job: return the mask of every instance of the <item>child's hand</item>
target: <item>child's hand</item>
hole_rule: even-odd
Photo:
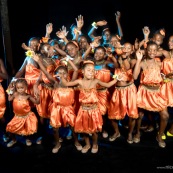
[[[29,50],[33,50],[29,47],[24,43],[23,42],[21,46],[24,50],[28,51]]]
[[[80,29],[83,27],[84,23],[83,16],[81,15],[79,15],[77,19],[76,17],[77,28]]]
[[[138,60],[142,60],[143,56],[143,54],[141,50],[139,48],[136,52],[136,55]]]
[[[103,26],[107,24],[107,21],[103,20],[101,21],[96,22],[96,25],[99,26]]]
[[[52,23],[48,23],[46,26],[46,35],[49,36],[50,36],[51,32],[52,34],[53,28],[53,24]]]

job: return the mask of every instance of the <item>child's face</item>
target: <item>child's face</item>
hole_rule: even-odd
[[[133,46],[129,43],[125,43],[122,49],[124,55],[125,53],[127,57],[128,56],[133,52]]]
[[[97,49],[96,50],[94,54],[94,59],[97,61],[99,61],[105,58],[106,53],[102,50],[104,49],[99,48]]]
[[[34,51],[38,51],[39,43],[37,40],[31,40],[29,43],[29,47]]]
[[[87,79],[94,79],[95,72],[94,65],[92,64],[87,64],[83,70],[84,77]]]
[[[27,86],[23,83],[17,83],[16,85],[16,89],[18,93],[23,94],[26,92]]]
[[[172,50],[173,48],[173,36],[170,36],[168,43],[169,49]]]
[[[159,47],[163,42],[163,38],[160,34],[156,34],[153,39],[153,40]]]
[[[111,35],[110,32],[111,31],[104,31],[103,36],[102,37],[104,41],[108,41],[109,40]]]
[[[66,50],[69,55],[73,58],[75,58],[76,55],[78,55],[78,48],[73,44],[69,44],[68,46],[67,44]]]
[[[153,58],[152,59],[156,57],[158,49],[159,48],[155,45],[149,45],[147,49],[147,53],[149,58]]]
[[[67,71],[63,69],[60,69],[55,73],[58,74],[66,79],[67,79],[68,75]],[[58,77],[57,77],[58,79],[60,78]]]
[[[89,44],[86,38],[81,36],[80,40],[79,41],[79,45],[81,49],[86,49],[88,44]]]

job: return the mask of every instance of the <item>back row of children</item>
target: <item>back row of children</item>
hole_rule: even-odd
[[[10,83],[8,89],[8,100],[13,102],[13,108],[14,116],[6,126],[6,130],[10,135],[11,141],[7,143],[7,147],[12,147],[17,141],[15,134],[26,136],[26,145],[30,146],[32,143],[32,135],[36,133],[38,135],[37,144],[41,144],[43,138],[46,133],[45,124],[48,121],[53,129],[54,141],[55,143],[51,153],[57,153],[61,147],[59,132],[59,128],[70,126],[73,136],[74,144],[77,150],[86,153],[91,149],[92,153],[98,153],[98,133],[101,132],[104,138],[109,137],[110,142],[114,141],[121,136],[119,128],[119,121],[128,117],[128,126],[127,143],[140,143],[141,135],[140,129],[145,110],[153,113],[157,112],[159,115],[159,127],[156,137],[159,147],[163,148],[167,147],[165,142],[166,136],[173,136],[173,127],[171,125],[165,136],[165,131],[168,125],[169,115],[167,108],[173,106],[172,100],[173,94],[172,86],[173,68],[172,52],[173,48],[173,36],[170,36],[168,45],[170,50],[169,52],[160,47],[163,42],[165,34],[165,29],[158,30],[150,39],[150,31],[148,26],[143,28],[144,39],[139,42],[137,39],[132,43],[123,41],[123,34],[120,22],[121,12],[115,13],[118,30],[117,34],[111,35],[109,28],[104,28],[102,36],[95,36],[94,33],[98,27],[106,26],[107,22],[105,20],[92,23],[92,27],[88,34],[90,41],[88,41],[87,36],[82,33],[82,28],[84,24],[83,16],[80,14],[76,20],[76,24],[71,27],[73,35],[73,39],[68,39],[66,29],[63,25],[62,30],[56,32],[57,37],[61,40],[49,38],[54,28],[52,23],[46,24],[46,35],[41,39],[34,37],[30,39],[28,45],[21,44],[27,55],[21,67]],[[111,122],[113,133],[109,136],[107,130],[107,120]],[[83,135],[85,144],[82,146],[78,137],[79,133]],[[134,81],[139,81],[138,86]],[[91,134],[92,140],[89,139]]]

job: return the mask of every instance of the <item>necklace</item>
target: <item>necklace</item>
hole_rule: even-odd
[[[95,64],[98,65],[104,65],[105,59],[104,59],[100,61],[96,61]]]

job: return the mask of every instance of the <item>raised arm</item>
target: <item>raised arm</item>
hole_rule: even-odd
[[[92,41],[93,41],[95,37],[94,33],[96,29],[100,26],[103,26],[107,24],[107,21],[103,20],[102,21],[94,22],[90,25],[92,25],[92,27],[88,33],[88,35],[91,40]]]
[[[133,76],[135,80],[137,79],[140,73],[141,69],[141,61],[143,57],[143,54],[141,50],[140,52],[140,49],[136,51],[136,55],[137,59],[133,72]]]
[[[118,10],[115,14],[116,18],[116,21],[118,29],[118,34],[121,39],[123,37],[123,33],[120,21],[121,15],[121,14]]]

